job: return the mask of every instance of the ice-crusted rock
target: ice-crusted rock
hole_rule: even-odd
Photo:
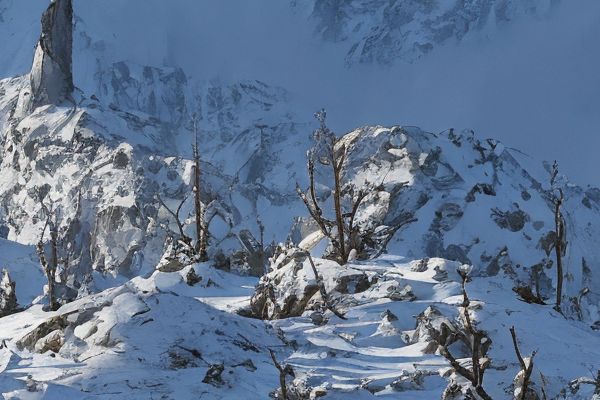
[[[415,373],[409,373],[408,371],[404,371],[402,375],[393,381],[390,385],[393,389],[400,392],[410,390],[419,390],[423,388],[424,382],[424,373],[420,371],[416,371]]]
[[[433,306],[429,306],[416,317],[416,328],[412,331],[407,331],[403,333],[405,340],[409,343],[426,343],[427,345],[424,351],[426,353],[433,353],[437,351],[439,338],[441,330],[441,325],[445,324],[455,333],[459,331],[455,323],[449,318],[443,315],[440,310]]]
[[[39,339],[36,343],[34,348],[36,352],[40,353],[44,353],[47,351],[51,351],[55,353],[59,352],[64,343],[64,334],[62,330],[54,330],[44,337]]]
[[[374,229],[378,226],[393,227],[408,215],[416,221],[404,226],[386,242],[387,251],[393,254],[405,254],[418,259],[438,257],[475,265],[473,275],[492,276],[500,274],[513,280],[516,286],[528,286],[535,288],[537,280],[543,295],[549,294],[556,283],[552,263],[553,210],[549,198],[549,173],[532,162],[528,157],[493,140],[480,140],[470,131],[457,132],[453,129],[437,134],[428,133],[413,127],[365,127],[349,132],[347,140],[350,150],[345,169],[346,178],[359,186],[366,181],[377,181],[378,200],[357,214],[363,229]],[[600,209],[586,190],[570,184],[562,177],[558,180],[565,193],[564,211],[567,224],[569,270],[565,282],[568,297],[577,297],[583,287],[589,287],[595,279],[591,265],[600,265],[600,261],[593,246]],[[581,301],[588,305],[598,301],[594,294],[586,294]],[[595,308],[584,306],[591,314],[584,318],[597,321]],[[440,270],[436,279],[443,281],[446,271]],[[582,206],[582,201],[593,207]]]
[[[0,280],[0,317],[2,317],[13,313],[17,311],[18,307],[16,292],[16,284],[11,278],[7,270],[3,268],[2,272],[2,276]]]
[[[55,332],[61,332],[68,326],[68,322],[67,318],[70,313],[66,313],[53,316],[51,316],[39,323],[23,335],[17,342],[17,346],[21,349],[27,349],[31,351],[35,350],[38,342],[43,344],[43,339]]]
[[[161,121],[149,115],[129,113],[108,107],[91,99],[86,99],[78,110],[49,106],[19,119],[12,117],[11,111],[16,99],[18,88],[25,84],[24,79],[0,82],[6,90],[0,106],[7,120],[2,119],[2,144],[4,152],[0,164],[5,181],[2,187],[2,210],[0,218],[9,238],[24,243],[37,243],[44,218],[37,196],[42,192],[45,202],[53,202],[60,210],[59,224],[66,242],[71,242],[71,265],[83,267],[78,275],[88,275],[90,266],[95,270],[132,275],[156,263],[162,252],[166,231],[177,231],[174,222],[155,199],[159,192],[172,209],[191,190],[190,161],[176,155],[179,151],[174,143],[167,140],[167,132],[173,133],[176,125],[185,131],[178,120]],[[203,200],[217,205],[212,215],[211,236],[226,253],[241,247],[231,228],[243,224],[255,225],[253,221],[244,221],[239,209],[267,197],[282,207],[288,205],[288,200],[276,198],[277,188],[256,188],[256,181],[239,180],[240,174],[265,175],[272,168],[245,170],[250,167],[240,160],[239,171],[235,167],[226,172],[219,164],[222,154],[212,157],[207,153],[214,164],[203,161]],[[238,185],[241,197],[231,198],[231,185]],[[255,101],[238,92],[236,101],[249,103]],[[186,220],[192,205],[190,200],[185,206],[181,216]],[[166,118],[165,104],[157,108],[157,117]],[[279,141],[283,137],[284,127],[276,127]],[[219,117],[216,126],[225,126],[229,121]],[[278,236],[285,236],[286,224],[282,224]],[[212,142],[218,147],[221,139],[213,137]],[[248,157],[252,157],[252,150],[243,149]],[[253,140],[248,131],[244,140]],[[242,85],[249,93],[252,85]],[[224,100],[219,107],[230,107]]]
[[[319,288],[315,277],[309,265],[306,253],[299,249],[290,249],[280,255],[273,264],[271,273],[262,277],[250,302],[249,314],[262,319],[277,319],[300,315],[306,311],[310,300],[319,293]]]

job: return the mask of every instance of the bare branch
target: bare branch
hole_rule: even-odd
[[[180,212],[183,205],[187,199],[187,195],[185,196],[178,206],[175,212],[168,207],[163,200],[159,194],[156,194],[156,197],[159,202],[171,216],[172,216],[176,223],[182,240],[187,243],[191,243],[191,239],[185,234],[184,230],[184,226],[180,218]]]
[[[467,369],[460,364],[456,359],[449,351],[446,343],[446,339],[449,333],[449,328],[446,323],[442,323],[440,326],[441,331],[440,338],[444,338],[438,341],[438,348],[442,356],[448,360],[450,364],[458,374],[464,377],[472,382],[475,380],[472,372]]]
[[[472,372],[461,365],[450,352],[447,346],[447,339],[449,335],[449,327],[443,322],[440,328],[441,332],[438,341],[438,347],[440,354],[446,358],[457,373],[471,382],[473,388],[479,397],[485,400],[492,400],[483,387],[483,379],[486,366],[485,360],[482,361],[485,355],[485,350],[482,349],[482,339],[486,338],[483,333],[475,328],[470,317],[468,308],[471,303],[466,290],[466,284],[468,280],[468,276],[466,272],[459,269],[458,272],[462,280],[461,284],[463,299],[461,306],[463,310],[465,329],[471,348]]]
[[[523,359],[518,346],[515,330],[514,326],[513,325],[510,329],[511,334],[514,347],[517,358],[522,369],[525,370],[527,367]]]
[[[349,232],[352,233],[354,229],[354,221],[358,210],[363,201],[367,196],[368,195],[367,191],[361,190],[360,190],[355,200],[354,200],[351,212],[348,215],[349,220],[348,224],[349,228]]]
[[[333,222],[326,219],[314,209],[310,202],[308,198],[297,183],[296,186],[296,191],[304,203],[312,218],[319,227],[322,233],[331,240],[335,240],[332,236],[329,226],[333,225]]]
[[[533,360],[536,354],[535,350],[529,359],[529,363],[526,364],[521,354],[518,344],[515,329],[513,325],[510,330],[515,351],[518,360],[521,366],[523,373],[523,381],[521,389],[519,396],[519,400],[525,400],[527,393],[531,375],[533,370]]]
[[[280,385],[282,397],[282,400],[288,400],[287,394],[286,375],[289,374],[293,375],[293,372],[291,371],[291,367],[287,366],[286,367],[282,367],[277,360],[273,351],[273,350],[269,349],[269,352],[274,365],[279,372]]]
[[[308,164],[309,182],[309,189],[313,207],[316,215],[322,218],[323,213],[320,207],[317,199],[315,187],[314,172],[314,162],[313,155],[309,154]]]

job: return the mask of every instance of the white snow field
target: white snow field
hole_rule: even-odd
[[[331,399],[357,399],[384,398],[430,399],[439,398],[451,373],[447,361],[433,351],[426,335],[416,335],[417,316],[432,306],[451,321],[457,320],[461,301],[459,279],[455,271],[459,263],[433,258],[423,263],[394,256],[386,256],[376,260],[341,267],[332,261],[316,259],[317,267],[331,293],[335,293],[336,308],[348,318],[344,321],[327,311],[323,322],[316,325],[309,310],[300,316],[270,322],[240,317],[234,312],[249,300],[255,280],[215,270],[206,264],[193,265],[174,273],[155,272],[150,278],[135,278],[123,285],[81,298],[53,312],[43,312],[40,305],[1,319],[0,388],[5,399],[93,399],[150,398],[265,399],[279,385],[278,374],[269,356],[269,349],[274,350],[280,362],[292,365],[296,380],[311,388],[313,394],[321,392]],[[506,278],[475,278],[466,286],[472,301],[471,315],[478,327],[485,330],[493,341],[488,355],[492,361],[485,375],[485,388],[494,399],[511,398],[512,381],[520,368],[513,349],[509,328],[515,325],[524,355],[537,351],[532,381],[552,398],[589,399],[594,388],[560,396],[573,378],[588,375],[600,367],[600,336],[585,323],[566,319],[548,306],[528,304],[516,298]],[[375,284],[360,293],[339,293],[332,290],[341,276],[364,275]],[[298,282],[284,282],[280,285],[310,285],[316,282],[306,261],[297,276]],[[223,365],[222,382],[202,383],[210,366]],[[184,281],[191,268],[202,279],[191,287]],[[412,296],[401,300],[391,294],[410,285]],[[459,356],[464,350],[457,346],[454,350]]]

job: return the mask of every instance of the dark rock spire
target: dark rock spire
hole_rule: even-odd
[[[72,6],[72,0],[53,0],[42,16],[41,22],[42,26],[42,32],[37,46],[30,76],[31,84],[31,91],[28,109],[32,110],[39,106],[50,104],[58,104],[71,97],[74,88],[72,74],[73,11]]]

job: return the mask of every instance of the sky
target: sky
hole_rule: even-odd
[[[391,67],[371,65],[348,68],[344,65],[345,45],[324,43],[314,35],[314,29],[303,14],[294,12],[287,1],[201,0],[74,0],[78,29],[90,36],[106,61],[128,61],[146,65],[181,66],[192,79],[202,80],[217,79],[227,82],[242,79],[257,79],[289,89],[296,115],[308,119],[317,108],[327,107],[331,126],[340,133],[365,125],[415,125],[435,133],[451,127],[474,129],[481,138],[494,137],[541,160],[557,160],[574,183],[600,185],[600,174],[596,173],[596,155],[600,147],[600,63],[600,2],[596,0],[565,1],[548,19],[515,21],[492,35],[461,43],[442,46],[412,64],[400,62]],[[0,62],[2,76],[26,72],[35,40],[42,0],[0,0],[0,6],[7,4],[15,19],[0,21],[0,32],[13,38],[14,42],[0,45],[1,53],[11,55]],[[83,86],[95,61],[90,54],[75,62],[89,67],[80,69],[79,78]],[[77,35],[76,40],[82,42],[88,38]]]

